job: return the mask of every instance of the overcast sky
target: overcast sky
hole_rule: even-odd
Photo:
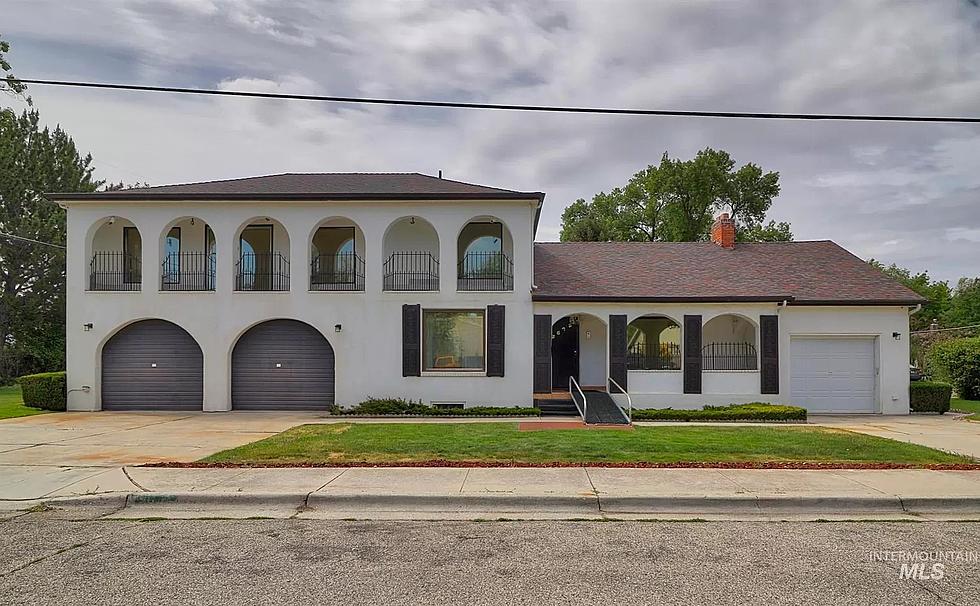
[[[578,2],[429,1],[425,2],[240,0],[92,1],[3,0],[1,34],[13,45],[9,58],[19,76],[299,93],[518,103],[777,112],[980,115],[980,11],[976,0],[700,2],[589,0]],[[728,150],[739,163],[752,162],[780,173],[782,189],[770,216],[792,222],[797,239],[833,239],[861,257],[895,262],[943,279],[980,275],[980,125],[833,123],[533,114],[466,110],[411,109],[35,87],[30,90],[45,121],[61,123],[94,158],[99,178],[160,184],[285,172],[422,172],[482,184],[548,193],[538,239],[557,240],[564,205],[619,185],[666,152],[685,159],[707,146]]]

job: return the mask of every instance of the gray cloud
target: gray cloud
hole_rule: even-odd
[[[6,0],[3,33],[14,45],[11,57],[18,72],[25,75],[335,94],[610,106],[859,113],[978,114],[980,93],[980,9],[968,2],[897,3],[884,0],[855,2],[593,2],[341,2],[248,0],[92,1],[82,4],[28,0]],[[927,270],[944,279],[980,274],[980,127],[896,124],[763,122],[427,110],[31,88],[45,120],[65,124],[82,148],[93,152],[101,177],[162,183],[293,170],[444,171],[451,178],[548,192],[539,238],[556,238],[564,204],[619,185],[666,151],[683,158],[706,146],[727,149],[740,162],[751,161],[781,173],[782,191],[772,216],[792,222],[799,239],[834,239],[857,254]]]

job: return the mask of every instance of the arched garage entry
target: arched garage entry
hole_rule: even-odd
[[[282,319],[263,322],[249,329],[237,342],[232,353],[232,408],[238,410],[324,410],[335,402],[335,363],[334,352],[329,342],[314,327],[299,321]]]
[[[201,410],[203,406],[203,353],[193,337],[179,326],[165,320],[151,319],[135,322],[121,329],[108,340],[102,350],[102,374],[101,397],[103,410]]]

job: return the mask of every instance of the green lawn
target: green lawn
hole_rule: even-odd
[[[516,423],[440,424],[345,424],[306,424],[247,445],[217,453],[202,460],[206,462],[288,464],[373,463],[419,462],[432,460],[540,463],[558,462],[579,463],[617,462],[626,463],[807,461],[820,462],[885,462],[911,464],[971,462],[966,458],[915,445],[859,434],[824,428],[790,427],[707,427],[703,426],[655,427],[638,427],[631,431],[610,429],[576,430],[518,431]]]
[[[24,406],[21,395],[20,385],[4,386],[0,387],[0,419],[12,418],[46,413],[47,411]]]
[[[950,409],[954,411],[961,412],[974,413],[967,419],[980,421],[980,401],[976,400],[967,400],[955,398],[952,398]]]

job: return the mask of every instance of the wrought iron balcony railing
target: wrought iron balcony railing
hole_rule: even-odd
[[[276,252],[270,253],[243,253],[238,262],[236,270],[236,281],[235,290],[240,291],[288,291],[290,284],[289,261],[283,254]]]
[[[463,291],[508,291],[513,290],[513,264],[511,259],[501,252],[472,252],[465,254],[458,264],[457,289]]]
[[[216,257],[214,253],[200,252],[182,252],[167,254],[162,265],[161,284],[161,290],[168,291],[210,291],[215,290]]]
[[[629,347],[627,353],[627,369],[632,370],[681,370],[681,349],[679,344],[673,343],[636,343]]]
[[[711,343],[702,347],[702,369],[719,371],[740,370],[757,370],[757,357],[756,348],[751,343],[739,342],[730,343]]]
[[[137,256],[115,251],[103,251],[95,252],[90,262],[90,272],[89,291],[141,291],[141,259]]]
[[[310,290],[319,291],[364,291],[365,262],[358,256],[352,253],[329,255],[317,255],[311,263]]]
[[[387,291],[435,291],[439,289],[439,262],[431,253],[423,251],[414,251],[412,252],[396,252],[391,254],[384,263],[383,289]]]

